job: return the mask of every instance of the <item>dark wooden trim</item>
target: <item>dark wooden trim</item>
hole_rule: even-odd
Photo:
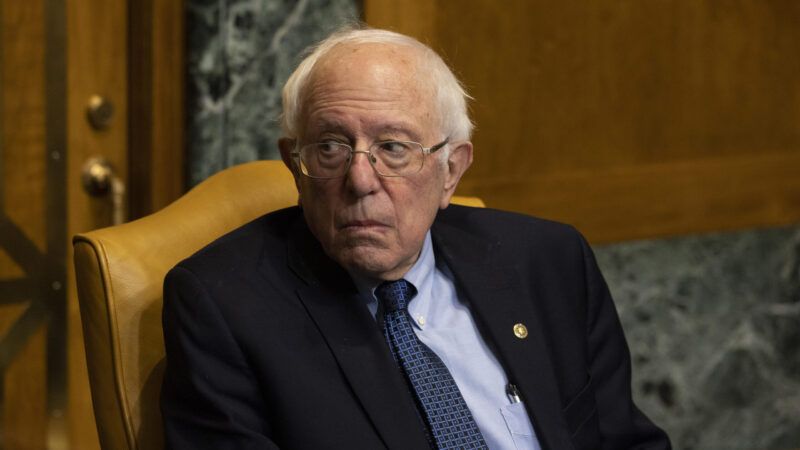
[[[185,0],[167,1],[141,0],[129,3],[129,150],[129,218],[134,219],[158,210],[182,195],[185,189],[185,52]]]

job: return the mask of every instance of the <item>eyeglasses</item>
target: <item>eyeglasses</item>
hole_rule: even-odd
[[[356,153],[362,153],[366,155],[370,163],[379,175],[386,177],[400,177],[412,175],[420,171],[424,165],[425,155],[433,153],[447,145],[449,138],[436,145],[426,148],[419,143],[407,141],[381,141],[373,143],[367,151],[360,151],[347,144],[332,141],[309,144],[291,153],[296,160],[303,174],[312,178],[325,179],[341,177],[346,174]]]

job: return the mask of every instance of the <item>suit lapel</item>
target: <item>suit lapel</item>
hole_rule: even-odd
[[[419,418],[407,387],[374,320],[360,298],[347,273],[324,254],[318,242],[308,230],[301,219],[296,225],[289,240],[289,264],[293,271],[308,283],[297,290],[298,296],[330,348],[350,386],[388,448],[427,448],[428,444]]]
[[[466,297],[483,336],[494,349],[510,381],[518,386],[542,447],[553,449],[568,449],[572,447],[559,398],[558,386],[545,337],[539,324],[539,318],[533,306],[536,300],[521,282],[521,274],[527,271],[506,261],[498,261],[495,245],[447,224],[436,222],[432,230],[437,259],[441,256],[452,271],[462,295]],[[514,324],[525,324],[528,336],[520,340],[514,333]]]

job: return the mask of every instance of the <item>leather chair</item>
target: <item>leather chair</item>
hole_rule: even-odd
[[[258,161],[229,168],[211,177],[159,212],[129,223],[77,235],[73,239],[76,276],[92,397],[101,445],[104,450],[158,450],[164,447],[159,403],[159,395],[164,366],[164,349],[161,325],[162,285],[166,272],[176,264],[219,236],[268,212],[295,204],[297,195],[291,174],[280,161]],[[482,200],[472,197],[455,197],[453,202],[473,206],[484,206]]]

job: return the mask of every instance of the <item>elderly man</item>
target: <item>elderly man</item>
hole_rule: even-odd
[[[631,399],[629,354],[613,304],[587,244],[574,229],[563,225],[495,210],[448,206],[461,176],[472,162],[471,126],[466,110],[466,94],[438,54],[411,38],[385,30],[343,30],[319,44],[294,72],[284,88],[284,138],[279,141],[282,158],[295,176],[300,206],[268,214],[218,240],[172,269],[165,282],[164,321],[167,361],[162,400],[167,446],[174,449],[293,448],[369,449],[474,448],[511,449],[669,449],[668,438],[637,409]]]

